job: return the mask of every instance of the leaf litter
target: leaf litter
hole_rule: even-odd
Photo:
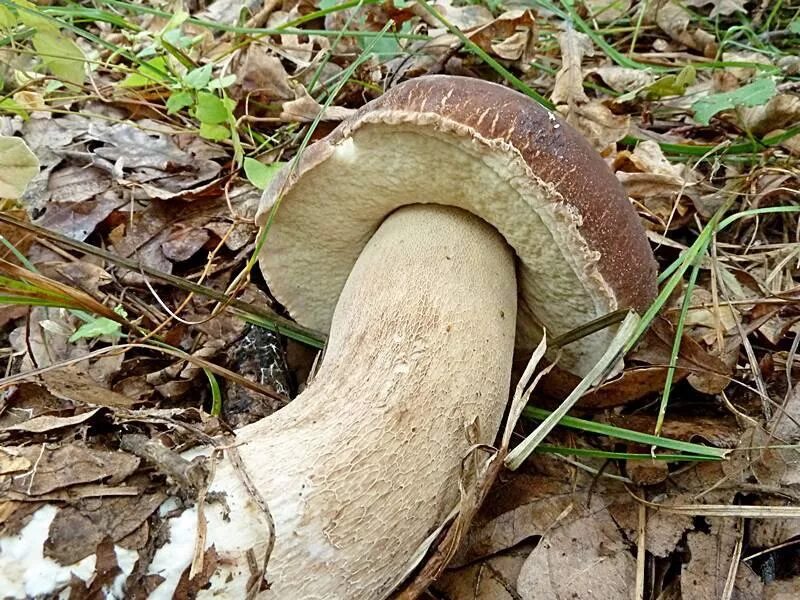
[[[503,473],[475,519],[454,560],[430,592],[442,598],[625,598],[640,584],[639,598],[786,598],[799,595],[798,519],[774,512],[800,503],[799,314],[800,243],[797,214],[766,211],[798,207],[798,28],[789,6],[731,0],[480,3],[436,2],[441,21],[418,3],[267,2],[219,0],[173,16],[134,2],[99,4],[106,21],[28,21],[1,13],[0,21],[35,30],[30,46],[0,46],[0,193],[4,217],[48,228],[49,236],[33,235],[11,221],[0,222],[0,232],[27,261],[26,265],[5,245],[3,278],[28,273],[26,292],[39,306],[1,305],[6,378],[0,399],[0,529],[16,532],[43,499],[69,505],[51,525],[45,551],[63,561],[96,552],[104,575],[71,584],[76,597],[96,595],[118,569],[112,543],[155,549],[159,502],[179,478],[164,457],[144,460],[120,439],[123,432],[155,440],[166,449],[181,449],[276,411],[300,390],[312,369],[315,350],[242,320],[242,315],[214,298],[151,276],[155,271],[280,312],[260,281],[237,278],[256,243],[252,215],[260,193],[282,163],[292,159],[311,123],[321,116],[314,139],[402,78],[445,72],[502,82],[507,72],[554,105],[603,155],[640,213],[663,270],[681,257],[717,211],[755,211],[715,235],[708,252],[699,257],[696,285],[680,282],[619,376],[587,392],[575,415],[629,430],[653,433],[659,395],[668,379],[674,383],[661,435],[729,450],[722,464],[646,458],[653,448],[592,433],[556,428],[547,443],[575,453],[536,454],[519,473]],[[221,414],[205,371],[195,359],[216,362],[245,376],[242,382],[223,382]],[[333,98],[328,98],[346,69],[391,18],[395,25]],[[186,573],[179,592],[189,598],[212,577],[219,557],[209,554],[195,580]],[[550,407],[578,382],[548,379],[534,403]],[[129,580],[130,589],[143,593],[155,583],[142,573]],[[132,261],[122,265],[92,247]],[[533,426],[523,418],[516,433],[523,435]],[[181,359],[151,342],[182,350]],[[733,506],[732,516],[718,516],[719,506]],[[671,368],[674,337],[682,340]],[[65,239],[91,244],[79,251]]]

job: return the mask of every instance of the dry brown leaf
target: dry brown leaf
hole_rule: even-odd
[[[122,571],[118,564],[113,541],[110,537],[105,537],[95,546],[96,561],[93,575],[86,583],[73,574],[70,584],[70,598],[87,599],[106,597],[106,589],[112,585],[115,579]]]
[[[197,15],[201,18],[223,24],[234,25],[239,21],[243,9],[251,14],[255,14],[262,4],[262,0],[214,0]]]
[[[526,66],[535,52],[535,18],[530,10],[515,9],[506,12],[468,34],[469,39],[488,53],[493,54],[503,59],[513,61],[520,61],[521,65]]]
[[[670,163],[657,143],[647,140],[639,143],[633,151],[623,151],[616,156],[613,164],[617,177],[624,186],[629,196],[638,200],[659,223],[662,228],[665,223],[675,228],[681,224],[688,211],[687,204],[677,201],[684,196],[691,196],[697,178],[686,165]]]
[[[79,202],[91,199],[109,189],[112,183],[111,177],[106,171],[92,167],[80,167],[76,165],[69,164],[63,167],[55,169],[52,173],[48,182],[48,188],[50,192],[50,198],[52,202]]]
[[[602,600],[616,600],[627,597],[635,579],[635,559],[627,542],[622,536],[616,524],[600,499],[595,498],[590,509],[585,511],[582,516],[564,525],[556,525],[544,535],[523,565],[517,581],[517,591],[522,600],[571,600],[578,597]]]
[[[135,531],[161,504],[168,497],[162,492],[155,492],[132,497],[110,497],[79,500],[72,506],[65,507],[59,510],[51,524],[48,537],[44,547],[44,555],[55,560],[61,564],[72,564],[93,553],[102,540],[109,536],[113,541],[118,541]]]
[[[4,475],[17,472],[23,471],[29,468],[32,464],[28,459],[20,454],[18,449],[10,448],[4,448],[0,447],[0,475]]]
[[[323,121],[340,121],[353,114],[354,110],[348,108],[337,106],[331,106],[324,108],[315,100],[311,97],[304,86],[298,85],[295,89],[295,99],[283,103],[280,118],[288,122],[312,122],[321,112]]]
[[[713,57],[716,50],[716,41],[713,35],[694,25],[692,17],[688,10],[674,0],[661,0],[646,4],[645,21],[655,23],[674,40],[690,48],[700,51],[704,56]]]
[[[687,543],[691,559],[683,567],[681,575],[681,590],[684,598],[695,600],[718,600],[724,597],[724,588],[727,581],[737,539],[742,535],[736,520],[732,519],[709,519],[711,526],[711,533],[696,531],[688,534]],[[737,566],[734,588],[735,597],[744,600],[762,600],[763,583],[745,562],[740,562]]]
[[[778,439],[788,443],[794,443],[800,440],[800,384],[796,384],[793,389],[789,391],[780,409],[775,411],[767,426],[767,430]]]
[[[37,504],[44,502],[63,502],[72,503],[79,500],[89,498],[132,496],[137,496],[142,492],[138,487],[130,485],[119,485],[115,486],[104,484],[78,484],[36,496],[31,496],[13,491],[4,492],[8,499],[18,502]]]
[[[770,56],[758,52],[743,50],[723,52],[722,58],[725,62],[738,63],[749,63],[771,65]],[[729,66],[724,69],[727,76],[732,76],[743,85],[750,82],[759,72],[755,67],[743,66]]]
[[[715,306],[713,295],[707,290],[698,286],[693,288],[690,296],[689,307],[686,314],[685,323],[688,328],[696,328],[694,332],[695,336],[710,336],[708,343],[713,342],[714,336],[712,334],[719,328],[723,333],[735,330],[736,324],[741,318],[738,312],[733,306],[718,298]],[[676,302],[680,306],[684,301],[683,296]],[[712,330],[711,334],[701,329],[706,328]]]
[[[74,401],[77,405],[81,403],[98,406],[125,408],[131,408],[134,403],[132,399],[109,389],[105,386],[99,384],[87,373],[73,366],[49,371],[40,376],[49,392],[58,398]]]
[[[129,203],[129,201],[110,190],[97,197],[77,203],[70,202],[66,203],[49,202],[43,215],[35,221],[35,224],[79,241],[83,241],[95,231],[98,225],[104,221],[113,211]]]
[[[522,544],[505,553],[476,564],[446,571],[437,581],[433,587],[443,600],[520,600],[516,591],[516,583],[522,566],[534,547],[534,544]]]
[[[618,377],[606,382],[584,395],[577,405],[582,408],[592,409],[609,408],[624,405],[663,388],[668,368],[664,366],[636,366],[625,369]],[[542,380],[542,388],[545,393],[557,399],[566,397],[579,383],[579,378],[563,371],[552,371]],[[672,381],[679,381],[685,378],[688,374],[683,370],[676,370]]]
[[[733,448],[737,446],[741,433],[737,424],[732,417],[705,417],[696,415],[686,417],[678,416],[671,417],[664,421],[662,428],[662,435],[669,438],[690,442],[705,442],[721,448]],[[653,415],[638,414],[634,415],[619,415],[609,414],[604,420],[615,426],[646,433],[654,433],[657,418]]]
[[[740,109],[740,120],[743,127],[757,135],[762,135],[775,130],[796,125],[800,120],[800,96],[782,93],[775,96],[764,105]]]
[[[558,37],[561,50],[561,67],[556,75],[555,82],[551,96],[551,101],[556,105],[566,104],[570,106],[574,104],[588,102],[588,97],[583,88],[583,74],[582,63],[584,56],[593,54],[593,47],[591,39],[586,35],[576,31],[569,25],[564,32],[560,33]]]
[[[193,579],[189,577],[190,571],[188,567],[183,573],[173,594],[174,600],[194,600],[200,591],[208,587],[208,583],[215,572],[220,561],[220,557],[217,553],[213,545],[206,549],[202,556],[202,570],[194,575]]]
[[[609,147],[629,134],[631,126],[631,120],[629,115],[614,115],[609,108],[599,100],[592,100],[584,104],[577,104],[570,107],[563,105],[558,107],[559,111],[564,114],[568,122],[579,130],[599,153],[605,153]]]
[[[748,543],[753,548],[765,549],[774,547],[784,543],[800,535],[800,519],[787,519],[769,518],[767,519],[753,519],[749,520]],[[788,499],[765,498],[760,500],[759,504],[766,506],[792,506],[797,504],[793,501]]]
[[[23,432],[32,433],[43,433],[80,424],[86,422],[101,410],[101,408],[97,408],[75,415],[71,417],[60,417],[45,415],[36,417],[15,425],[4,428],[0,431]]]
[[[314,47],[315,41],[307,36],[302,36],[287,34],[280,34],[280,42],[277,46],[280,52],[281,56],[296,64],[298,68],[307,68],[311,63],[314,57]],[[272,13],[267,20],[266,27],[273,29],[285,24],[290,21],[301,17],[298,6],[293,6],[288,12],[284,10],[278,10]]]
[[[703,8],[710,4],[713,6],[709,16],[713,18],[719,15],[727,16],[737,12],[747,13],[745,6],[747,0],[686,0],[686,5],[696,7]]]
[[[229,218],[229,211],[225,202],[220,202],[218,198],[196,200],[188,204],[154,201],[142,206],[128,204],[123,208],[134,211],[132,215],[121,210],[117,214],[124,217],[123,222],[108,235],[116,253],[126,258],[135,257],[137,262],[163,272],[170,273],[174,264],[165,256],[162,246],[173,231],[205,228],[206,224]],[[250,213],[260,196],[260,191],[251,186],[243,186],[229,193],[228,199],[235,212],[244,218]],[[241,237],[249,237],[256,231],[255,227],[248,223],[237,225],[235,242],[241,244]],[[124,271],[124,282],[133,285],[143,285],[143,276],[138,272]]]
[[[584,0],[584,4],[589,11],[592,19],[600,23],[608,23],[628,14],[631,7],[631,0]]]
[[[455,6],[449,2],[437,2],[436,6],[450,24],[462,31],[470,31],[474,29],[488,25],[495,20],[490,10],[484,6],[479,4],[467,4],[463,6]],[[429,18],[431,16],[425,11],[420,9],[419,14]],[[431,25],[439,28],[442,24],[434,20]]]
[[[255,100],[260,100],[265,102],[286,101],[293,99],[295,95],[287,73],[280,59],[276,56],[268,54],[265,48],[254,43],[249,45],[238,58],[240,63],[236,69],[237,85],[234,89],[240,91],[233,94],[248,102]]]
[[[561,479],[523,473],[516,474],[497,484],[491,493],[471,528],[460,553],[453,564],[461,564],[508,549],[530,537],[541,535],[556,523],[559,517],[576,499],[573,495],[573,489]]]
[[[161,243],[161,249],[164,254],[170,261],[179,262],[185,261],[191,258],[201,249],[206,245],[210,238],[210,233],[205,228],[176,226],[172,228],[167,235],[167,239]]]
[[[579,406],[593,409],[620,406],[663,388],[670,362],[674,332],[674,326],[660,316],[653,323],[636,348],[626,359],[628,367],[619,376],[604,383],[581,398]],[[678,356],[677,368],[673,374],[673,383],[691,376],[693,388],[713,395],[724,390],[730,382],[730,368],[718,358],[712,355],[688,335],[684,334]],[[543,392],[556,398],[563,398],[579,383],[578,378],[564,371],[553,370],[543,379]]]
[[[94,450],[73,444],[53,448],[43,445],[28,447],[7,447],[6,451],[16,452],[27,460],[33,465],[31,471],[23,474],[0,479],[0,489],[7,489],[30,496],[35,496],[48,493],[69,486],[97,481],[108,478],[114,481],[122,481],[135,471],[139,464],[139,459],[132,455],[119,452]]]
[[[678,366],[688,370],[688,381],[696,390],[708,394],[716,394],[721,392],[729,385],[731,378],[731,368],[717,356],[711,354],[698,342],[684,332],[678,357]],[[653,343],[649,350],[662,358],[653,359],[663,361],[659,364],[669,364],[664,358],[665,345],[671,346],[671,341],[674,336],[673,326],[664,321],[659,321],[651,330],[659,340],[658,344]]]
[[[629,92],[643,87],[652,83],[655,79],[655,75],[650,71],[613,65],[592,68],[586,73],[592,73],[597,75],[609,87],[618,92]]]
[[[10,336],[11,347],[24,357],[20,368],[22,372],[38,368],[46,367],[62,361],[85,356],[88,351],[83,343],[68,344],[68,337],[73,330],[65,311],[58,309],[50,309],[42,307],[32,307],[29,317],[30,327],[23,325],[15,329]],[[59,332],[50,327],[45,328],[48,321],[59,324],[64,332]]]
[[[648,509],[646,514],[645,545],[646,550],[657,557],[667,557],[675,551],[686,532],[693,529],[693,520],[691,516],[676,514],[665,511]],[[638,528],[639,512],[639,504],[632,499],[628,502],[617,502],[608,508],[615,521],[626,533],[630,539],[634,539]],[[662,504],[683,504],[687,502],[687,497],[681,494],[676,494],[662,500]]]

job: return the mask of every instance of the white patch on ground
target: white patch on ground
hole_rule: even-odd
[[[58,511],[55,505],[46,505],[34,513],[30,521],[17,535],[0,537],[0,588],[3,598],[24,598],[52,594],[68,585],[73,575],[85,581],[89,580],[94,574],[97,557],[93,554],[72,565],[61,565],[53,559],[44,556],[44,545],[48,537],[50,526]],[[115,545],[115,552],[118,564],[122,572],[115,579],[110,588],[105,588],[108,599],[120,599],[124,597],[123,588],[125,581],[132,571],[138,558],[138,553]],[[69,597],[69,591],[65,590],[58,597]]]

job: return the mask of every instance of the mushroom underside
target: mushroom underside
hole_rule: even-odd
[[[365,122],[336,145],[321,143],[307,171],[300,171],[286,191],[269,234],[268,248],[261,258],[261,265],[273,293],[301,323],[325,331],[331,324],[332,309],[356,258],[375,230],[395,208],[414,203],[432,203],[457,207],[472,213],[493,226],[517,252],[520,305],[516,344],[523,352],[536,346],[543,324],[551,335],[560,335],[618,308],[616,296],[596,267],[600,253],[591,249],[580,233],[582,218],[567,202],[562,202],[557,187],[538,180],[513,147],[481,138],[454,123],[438,121],[435,127],[428,124]],[[581,376],[590,370],[615,333],[612,327],[562,349],[559,367]],[[306,250],[309,243],[316,248],[313,253]]]

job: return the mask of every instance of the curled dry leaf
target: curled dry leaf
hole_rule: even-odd
[[[304,86],[298,85],[295,89],[295,99],[283,103],[280,118],[285,121],[290,122],[312,122],[321,112],[323,121],[341,121],[356,112],[352,109],[336,106],[329,106],[325,108],[312,98]]]
[[[506,60],[517,60],[527,63],[535,51],[535,18],[530,10],[515,9],[504,13],[497,18],[468,34],[469,39],[488,53],[494,54]]]
[[[588,101],[588,97],[585,93],[583,87],[583,76],[582,63],[584,56],[593,54],[593,47],[591,39],[585,34],[577,32],[570,26],[558,36],[561,49],[562,65],[556,75],[555,82],[551,96],[551,101],[556,105],[566,104],[570,106],[579,103],[584,103]]]
[[[256,99],[264,102],[287,101],[294,98],[295,94],[287,73],[280,59],[276,56],[268,54],[265,48],[256,44],[250,44],[238,57],[238,65],[236,69],[237,83],[233,91],[233,97],[237,97],[249,103]]]
[[[696,50],[708,57],[713,57],[716,51],[716,41],[714,36],[694,24],[691,14],[675,0],[659,0],[651,3],[645,3],[645,22],[654,23],[674,40],[688,47]]]
[[[565,115],[569,123],[578,129],[591,143],[594,148],[602,154],[607,154],[608,148],[629,134],[631,126],[631,120],[629,115],[615,115],[601,100],[592,100],[584,104],[564,105],[558,107],[560,112]]]
[[[79,342],[72,344],[68,343],[68,332],[74,331],[68,320],[66,311],[41,307],[32,307],[29,318],[30,327],[21,326],[12,331],[10,338],[12,348],[24,358],[19,370],[25,371],[48,366],[69,359],[85,356],[88,352],[84,344]],[[46,329],[41,324],[48,321],[55,321],[62,325],[64,333],[55,332],[52,328]]]
[[[60,417],[49,415],[38,416],[20,423],[1,429],[0,431],[9,432],[44,433],[67,427],[78,425],[88,421],[102,409],[96,408],[70,417]]]
[[[302,69],[310,66],[314,57],[315,40],[307,36],[303,36],[287,34],[281,34],[279,47],[281,55]],[[276,28],[290,21],[301,17],[298,6],[293,6],[290,11],[279,10],[272,13],[267,21],[266,28]]]
[[[468,4],[464,6],[455,6],[449,2],[437,2],[436,7],[450,24],[462,31],[469,31],[481,27],[487,26],[495,20],[490,10],[485,6],[478,4]],[[441,27],[441,23],[434,18],[426,11],[419,6],[415,12],[424,20],[434,27]],[[475,38],[472,41],[478,42]],[[489,50],[489,48],[484,48],[484,50]]]
[[[757,135],[763,135],[772,131],[786,127],[790,127],[800,122],[800,97],[789,94],[778,94],[762,106],[746,107],[740,109],[739,116],[742,126]]]
[[[729,333],[736,329],[736,324],[741,318],[736,308],[720,298],[715,301],[711,292],[701,287],[694,287],[691,293],[685,321],[686,326],[692,329],[693,337],[703,339],[708,345],[715,343],[717,331],[721,334]],[[683,296],[676,302],[679,307],[684,300]]]
[[[579,402],[580,407],[590,409],[608,408],[622,405],[663,389],[670,362],[675,327],[663,317],[655,319],[638,345],[626,360],[627,368],[618,376],[603,383],[583,396]],[[673,383],[689,377],[694,388],[709,394],[718,393],[725,389],[730,381],[730,368],[718,358],[712,355],[685,333],[679,351],[677,366],[672,375]],[[580,382],[577,378],[561,371],[552,371],[543,381],[544,392],[557,398],[564,398]]]
[[[749,63],[767,65],[771,65],[770,57],[759,52],[745,51],[727,51],[722,53],[722,58],[725,62],[738,63],[744,64]],[[750,81],[761,72],[754,67],[744,66],[728,66],[723,73],[727,76],[731,76],[738,82],[732,86],[735,88]]]
[[[615,158],[613,164],[617,177],[624,186],[629,196],[639,201],[662,228],[666,226],[675,227],[679,226],[688,212],[688,206],[678,201],[682,195],[691,196],[696,178],[687,165],[671,163],[665,156],[659,145],[655,142],[647,140],[639,143],[633,151],[622,151]]]
[[[112,282],[111,276],[101,267],[86,260],[81,261],[58,261],[37,263],[37,268],[40,273],[52,279],[75,287],[91,295],[96,298],[100,298],[102,294],[100,288]]]
[[[203,19],[225,24],[232,25],[236,24],[240,18],[243,9],[253,15],[258,11],[262,4],[262,0],[214,0],[203,10],[198,13],[198,17]]]
[[[655,76],[651,71],[624,67],[614,65],[591,68],[586,74],[595,74],[609,87],[618,92],[628,92],[639,89],[648,85],[655,81]]]

